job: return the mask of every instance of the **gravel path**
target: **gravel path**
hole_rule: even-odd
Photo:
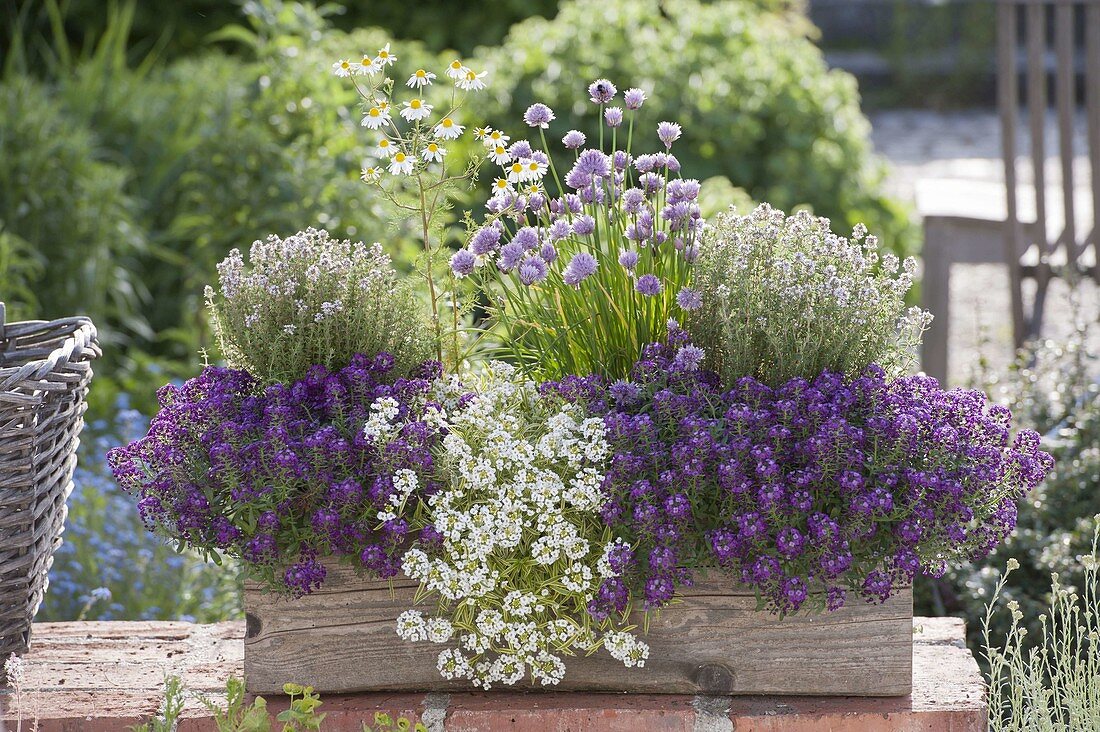
[[[936,185],[938,181],[970,181],[977,185],[1003,184],[999,119],[994,111],[975,111],[940,113],[921,110],[895,110],[870,115],[876,149],[892,166],[888,186],[893,194],[914,205],[918,189]],[[995,369],[1004,369],[1013,359],[1008,273],[1004,265],[982,264],[953,266],[951,284],[952,313],[949,350],[949,380],[955,384],[966,383],[974,374],[981,356]],[[1096,320],[1100,312],[1100,288],[1088,280],[1075,293],[1060,280],[1051,285],[1043,337],[1064,338],[1073,331],[1075,318]],[[1081,156],[1075,163],[1077,181],[1087,184],[1088,162]],[[1048,158],[1045,168],[1050,181],[1060,180],[1057,158]],[[1100,351],[1100,327],[1095,327],[1090,340],[1094,351]],[[1021,160],[1020,175],[1022,182],[1030,182],[1030,166]],[[1049,120],[1048,150],[1053,139],[1053,120]],[[1085,150],[1083,137],[1075,140],[1075,150]],[[1017,149],[1027,151],[1022,141]]]

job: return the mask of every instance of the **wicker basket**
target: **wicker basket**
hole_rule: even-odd
[[[41,603],[54,550],[60,543],[76,459],[75,453],[86,407],[85,397],[92,376],[91,361],[101,354],[94,325],[88,318],[74,317],[51,321],[5,322],[5,307],[0,302],[0,662],[13,653],[25,653],[29,642],[31,623]]]

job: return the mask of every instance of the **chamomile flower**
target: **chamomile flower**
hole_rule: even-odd
[[[407,87],[419,89],[431,85],[437,74],[421,69],[417,69],[406,82]]]
[[[485,89],[486,85],[483,78],[487,75],[486,70],[478,74],[472,70],[467,70],[466,74],[461,78],[456,81],[456,86],[465,91],[479,91]]]
[[[446,149],[433,142],[426,145],[422,151],[421,156],[425,161],[432,162],[442,162],[444,157],[446,154]]]
[[[403,103],[403,108],[400,113],[403,118],[410,122],[417,121],[427,118],[432,113],[432,106],[418,98]]]
[[[470,70],[458,59],[454,59],[448,66],[446,73],[448,77],[456,81],[463,79]]]
[[[541,183],[536,182],[524,187],[523,194],[529,196],[545,194],[545,188]]]
[[[361,179],[366,182],[375,182],[381,179],[382,173],[382,168],[375,166],[367,166],[362,169]]]
[[[379,129],[390,121],[390,117],[389,112],[380,106],[376,106],[369,109],[363,118],[361,124],[369,129],[374,130]]]
[[[529,180],[541,179],[545,174],[548,168],[547,163],[534,159],[529,158],[524,161]]]
[[[510,139],[510,137],[499,130],[491,130],[487,128],[487,132],[485,139],[486,146],[493,145],[507,145]]]
[[[396,148],[388,137],[383,136],[379,139],[374,153],[379,157],[383,157],[388,158],[395,152]]]
[[[476,140],[484,142],[487,138],[493,131],[492,127],[487,126],[483,127],[475,127],[473,131]]]
[[[390,51],[390,45],[388,42],[383,48],[379,49],[376,59],[375,59],[381,69],[396,62],[397,56]]]
[[[512,156],[504,145],[497,145],[489,149],[488,155],[495,165],[505,166],[512,160]]]
[[[527,182],[528,178],[527,169],[524,161],[516,160],[504,168],[507,175],[508,180],[513,183]]]
[[[413,172],[414,163],[412,159],[402,152],[397,152],[392,158],[388,168],[390,173],[396,175],[409,175]]]
[[[494,194],[497,194],[512,191],[513,189],[512,183],[506,178],[496,178],[492,187]]]
[[[359,63],[354,66],[353,72],[357,75],[372,75],[378,72],[381,68],[376,59],[375,59],[364,53]]]
[[[332,66],[334,74],[339,77],[348,77],[352,75],[354,68],[353,62],[346,59],[341,59],[333,64]]]
[[[446,117],[433,128],[433,132],[440,138],[451,140],[456,139],[462,134],[464,127],[455,123],[451,117]]]

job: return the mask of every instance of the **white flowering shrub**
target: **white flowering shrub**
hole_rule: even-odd
[[[411,548],[403,557],[403,571],[440,599],[438,613],[430,617],[410,609],[397,618],[397,633],[406,640],[450,644],[439,654],[438,667],[445,679],[464,678],[483,688],[517,682],[529,675],[544,686],[559,683],[565,672],[564,656],[604,649],[627,666],[643,666],[649,649],[631,633],[625,619],[596,622],[587,609],[603,579],[614,576],[607,554],[617,546],[600,516],[602,467],[611,454],[601,419],[586,418],[577,407],[540,394],[533,382],[517,380],[513,366],[493,361],[484,376],[474,381],[475,391],[456,399],[459,389],[453,379],[442,399],[450,432],[439,451],[444,487],[428,499],[427,518],[440,537],[436,548]]]
[[[331,238],[327,232],[310,228],[284,239],[274,235],[252,245],[247,263],[236,248],[218,265],[219,288],[206,287],[206,299],[220,350],[231,367],[243,369],[264,383],[288,383],[303,377],[312,365],[323,365],[333,372],[349,364],[353,355],[388,353],[394,357],[393,375],[400,376],[431,357],[434,351],[426,313],[408,284],[399,277],[379,243],[369,245]]]
[[[801,211],[789,216],[765,203],[745,217],[732,212],[719,215],[706,232],[694,273],[693,287],[701,294],[701,306],[688,314],[686,325],[694,344],[706,350],[706,367],[718,373],[726,384],[748,375],[775,387],[797,377],[812,379],[824,371],[856,376],[872,363],[882,366],[892,375],[906,373],[913,365],[922,334],[932,319],[927,312],[904,305],[917,263],[911,257],[902,262],[893,253],[879,254],[879,242],[860,224],[850,239],[831,233],[829,220]]]

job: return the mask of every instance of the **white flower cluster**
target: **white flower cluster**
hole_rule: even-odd
[[[426,618],[414,610],[401,614],[396,631],[404,640],[446,643],[457,634],[459,647],[441,651],[437,667],[445,678],[467,678],[480,687],[516,683],[528,674],[543,684],[557,684],[566,672],[562,655],[590,651],[603,645],[626,666],[641,666],[648,654],[648,647],[624,629],[609,623],[596,628],[586,609],[602,579],[613,575],[606,557],[614,544],[600,518],[602,467],[611,454],[601,419],[585,418],[573,405],[563,405],[539,395],[534,382],[518,380],[513,366],[493,361],[484,376],[466,382],[476,395],[459,401],[456,381],[436,386],[449,431],[440,458],[447,478],[444,488],[429,498],[429,519],[443,537],[442,548],[435,556],[413,547],[403,556],[403,571],[441,598],[439,618]]]
[[[333,73],[340,77],[352,77],[365,105],[365,112],[360,125],[378,134],[373,153],[375,161],[363,167],[362,176],[366,182],[378,182],[386,172],[395,176],[409,176],[430,163],[442,163],[447,153],[445,143],[459,138],[465,128],[456,122],[456,113],[461,103],[452,96],[446,111],[433,123],[428,121],[436,107],[424,96],[438,78],[438,74],[421,68],[413,72],[404,84],[417,95],[400,103],[398,115],[412,127],[404,133],[399,131],[393,117],[394,102],[388,95],[396,84],[385,75],[386,69],[396,63],[397,56],[387,43],[375,56],[364,54],[360,60],[342,59],[333,64]],[[484,90],[486,71],[476,72],[457,59],[450,63],[444,72],[456,89],[466,92]]]

